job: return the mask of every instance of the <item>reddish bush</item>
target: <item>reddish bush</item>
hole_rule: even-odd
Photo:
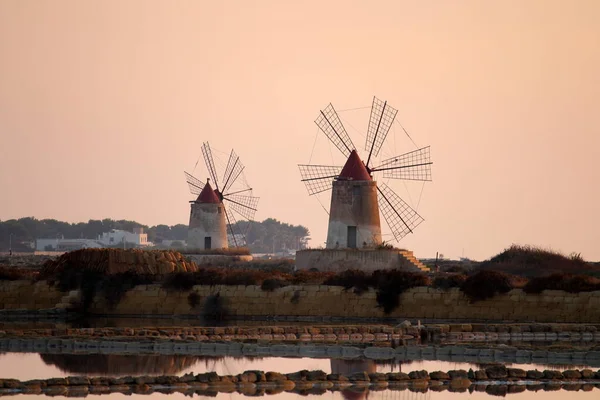
[[[361,270],[355,269],[348,269],[337,274],[329,277],[323,283],[324,285],[335,286],[342,286],[346,291],[353,288],[360,292],[368,290],[368,289],[372,282],[371,280],[371,276],[365,272]]]
[[[526,293],[535,294],[540,293],[544,290],[561,290],[573,293],[586,292],[600,290],[600,279],[584,275],[575,275],[558,273],[549,276],[532,278],[523,288]]]
[[[462,274],[447,274],[449,275],[444,275],[436,277],[433,282],[433,287],[439,289],[446,290],[452,288],[459,287],[459,288],[463,285],[467,278],[467,276]]]
[[[378,270],[373,272],[372,278],[372,282],[377,291],[376,299],[379,307],[383,308],[384,312],[388,314],[398,307],[400,303],[400,295],[405,291],[414,287],[425,286],[429,286],[431,282],[430,278],[424,274],[392,269],[393,270]]]
[[[505,273],[491,270],[482,270],[468,277],[462,285],[461,290],[470,300],[472,302],[483,300],[494,297],[497,294],[502,294],[506,293],[519,285],[522,280],[519,278]]]
[[[10,281],[19,280],[25,280],[34,279],[38,277],[39,272],[33,270],[14,267],[0,267],[0,280],[6,280]]]

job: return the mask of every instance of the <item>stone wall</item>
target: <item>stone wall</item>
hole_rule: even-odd
[[[520,289],[483,301],[471,304],[461,291],[457,289],[446,291],[425,287],[414,288],[401,295],[399,308],[387,316],[377,307],[376,294],[372,289],[360,295],[339,287],[319,285],[307,286],[289,286],[271,291],[264,291],[258,286],[195,286],[191,292],[169,292],[157,285],[139,286],[127,293],[114,310],[108,310],[102,298],[97,298],[93,305],[92,312],[103,314],[199,314],[207,297],[218,293],[232,316],[297,316],[375,318],[379,317],[466,320],[490,320],[524,322],[582,322],[595,323],[600,322],[600,291],[575,294],[558,291],[546,291],[539,295],[527,295]],[[193,308],[187,299],[192,291],[196,294],[200,304]]]
[[[420,319],[442,319],[471,321],[484,320],[527,322],[572,322],[600,323],[600,291],[574,294],[561,291],[545,291],[538,295],[527,295],[520,288],[488,300],[472,303],[457,288],[446,291],[425,287],[413,288],[400,295],[400,307],[387,316],[377,306],[376,293],[373,289],[358,295],[351,291],[344,291],[342,287],[320,285],[298,286],[288,286],[271,291],[264,291],[258,286],[196,286],[190,291],[168,291],[157,285],[140,285],[126,293],[114,309],[108,308],[101,293],[97,296],[90,311],[97,314],[120,315],[199,315],[208,296],[219,294],[232,316],[242,317],[251,316],[269,316],[378,318],[382,317]],[[0,306],[6,310],[23,309],[34,310],[65,307],[71,298],[76,298],[72,293],[63,293],[43,282],[17,281],[0,281]],[[189,302],[192,291],[196,301],[194,308]]]
[[[384,269],[399,268],[411,271],[419,272],[419,268],[411,262],[412,252],[394,249],[358,249],[354,250],[350,249],[310,249],[296,252],[296,267],[300,270],[307,270],[313,268],[323,271],[341,272],[348,269],[360,269],[366,272],[372,272],[376,270]]]
[[[22,280],[18,281],[0,281],[0,309],[5,310],[14,310],[19,309],[34,310],[54,308],[59,303],[65,294],[50,286],[44,281],[32,283],[31,281]]]
[[[201,266],[206,265],[226,265],[233,262],[248,262],[253,260],[253,255],[229,255],[207,254],[185,254],[185,258],[186,258],[197,265]]]

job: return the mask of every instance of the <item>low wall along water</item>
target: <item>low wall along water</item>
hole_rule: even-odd
[[[418,287],[410,289],[400,295],[400,306],[387,315],[378,307],[375,290],[370,289],[360,295],[337,286],[315,285],[288,286],[269,291],[262,290],[260,286],[226,286],[222,285],[208,286],[195,286],[189,291],[169,291],[156,284],[137,286],[126,293],[114,308],[109,307],[101,293],[96,296],[89,311],[94,314],[123,315],[199,315],[206,300],[218,294],[231,317],[268,316],[311,316],[316,317],[445,319],[454,320],[501,320],[519,322],[555,322],[600,323],[600,291],[576,293],[546,290],[539,294],[526,294],[519,288],[487,300],[471,303],[459,289],[442,290],[429,287]],[[17,281],[0,281],[0,308],[7,310],[36,310],[56,308],[68,308],[69,304],[77,300],[80,292],[63,293],[43,282]]]

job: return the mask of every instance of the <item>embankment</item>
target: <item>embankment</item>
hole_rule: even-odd
[[[91,314],[123,316],[134,315],[183,315],[198,316],[210,305],[218,307],[219,311],[233,318],[287,316],[295,318],[308,317],[325,319],[334,317],[376,319],[386,318],[399,319],[409,318],[417,319],[462,320],[469,321],[488,320],[519,322],[600,323],[600,291],[575,293],[547,289],[540,294],[527,294],[518,288],[482,301],[472,302],[457,288],[444,290],[427,287],[412,288],[399,295],[399,306],[388,315],[378,306],[376,290],[370,289],[362,293],[356,293],[339,286],[315,285],[299,285],[287,286],[269,291],[255,285],[198,285],[189,290],[166,290],[158,284],[137,286],[125,292],[116,304],[108,302],[105,296],[97,293],[92,300],[88,310]],[[63,292],[43,281],[0,281],[0,307],[5,310],[35,310],[72,307],[81,297],[81,291]]]

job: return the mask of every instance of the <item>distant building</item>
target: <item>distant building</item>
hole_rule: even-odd
[[[97,241],[106,246],[113,246],[124,243],[131,243],[141,247],[149,246],[154,245],[147,240],[147,234],[143,233],[143,228],[134,228],[134,232],[129,232],[122,230],[116,230],[114,229],[101,235],[99,235]]]
[[[58,238],[48,239],[35,239],[35,250],[38,251],[60,251],[60,252],[77,250],[87,248],[100,248],[105,247],[97,241],[90,239],[66,239],[63,237]]]
[[[135,228],[133,233],[121,230],[111,230],[100,235],[95,239],[65,239],[64,236],[49,239],[45,238],[35,240],[35,251],[70,251],[88,248],[95,248],[112,247],[124,244],[124,243],[133,244],[139,247],[153,246],[153,243],[147,241],[147,234],[143,233],[143,228]]]

